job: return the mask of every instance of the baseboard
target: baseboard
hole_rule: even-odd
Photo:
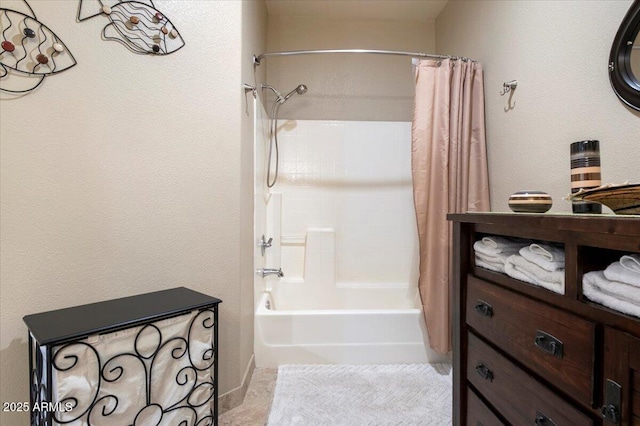
[[[219,415],[234,408],[242,404],[245,396],[255,368],[255,357],[253,354],[246,368],[241,386],[226,393],[218,397],[218,405]]]

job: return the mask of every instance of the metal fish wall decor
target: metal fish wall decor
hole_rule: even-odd
[[[16,94],[25,94],[37,88],[47,76],[64,71],[76,65],[76,60],[62,40],[50,29],[37,19],[33,10],[25,0],[25,12],[3,8],[0,9],[0,91]]]
[[[110,22],[102,29],[102,37],[106,40],[118,41],[131,51],[137,54],[143,54],[164,55],[172,53],[183,47],[185,43],[182,37],[176,28],[166,16],[156,8],[151,0],[143,1],[113,1],[108,3],[101,0],[79,0],[77,19],[80,22],[102,15],[107,17]]]

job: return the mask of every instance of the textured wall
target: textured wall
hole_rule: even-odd
[[[339,55],[331,54],[270,58],[263,61],[267,68],[267,82],[285,94],[302,82],[309,87],[308,93],[295,102],[289,102],[282,107],[280,117],[295,119],[342,120],[408,121],[412,119],[414,90],[412,68],[409,57],[370,55]],[[268,24],[267,51],[330,49],[365,49],[398,50],[433,53],[435,47],[434,24],[429,22],[333,19],[305,17],[271,16]],[[273,100],[271,93],[268,99]]]
[[[1,100],[1,229],[0,306],[1,320],[0,367],[1,401],[28,401],[26,330],[21,318],[27,314],[179,286],[184,286],[222,298],[220,337],[220,393],[239,387],[252,353],[252,180],[251,118],[242,119],[245,106],[241,79],[254,73],[247,52],[263,48],[266,13],[261,2],[157,0],[156,4],[178,27],[187,43],[181,51],[163,58],[134,55],[119,44],[100,40],[100,32],[107,21],[102,17],[76,24],[77,0],[37,1],[30,2],[38,17],[57,32],[78,59],[77,67],[47,79],[38,90],[20,99]],[[26,425],[26,417],[2,413],[1,424]],[[242,25],[243,18],[262,25],[262,29]],[[12,2],[3,0],[2,7],[11,7]]]
[[[608,77],[607,64],[612,41],[631,1],[589,1],[578,4],[574,1],[450,1],[436,21],[437,52],[473,57],[485,66],[485,98],[492,211],[508,211],[507,200],[511,193],[524,189],[537,189],[549,192],[554,200],[553,211],[570,211],[570,204],[561,198],[570,192],[569,157],[569,143],[586,139],[599,139],[601,143],[602,175],[603,183],[640,182],[640,139],[640,114],[622,105],[612,90]],[[518,86],[512,97],[499,95],[504,81],[518,80]]]

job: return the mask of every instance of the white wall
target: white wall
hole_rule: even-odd
[[[417,238],[411,179],[411,122],[371,122],[304,120],[283,121],[279,132],[280,162],[279,178],[271,192],[281,193],[281,215],[274,215],[268,220],[280,221],[282,258],[281,263],[287,279],[305,278],[310,272],[304,268],[309,261],[309,228],[328,228],[335,231],[335,282],[339,284],[417,284],[418,260]],[[333,246],[328,248],[333,256]]]
[[[262,67],[267,66],[267,82],[285,94],[303,82],[309,87],[308,93],[294,103],[290,101],[282,107],[280,116],[293,119],[407,121],[412,121],[414,88],[410,58],[404,58],[375,55],[310,55],[287,57],[271,57],[264,60]],[[433,52],[435,48],[435,28],[433,22],[339,19],[317,18],[306,16],[269,16],[267,49],[271,52],[293,50],[334,49],[371,49]],[[268,99],[273,100],[271,93]]]
[[[570,192],[569,147],[571,142],[587,139],[600,139],[603,183],[640,182],[640,114],[624,106],[615,95],[609,83],[607,64],[612,41],[631,1],[490,1],[476,0],[472,1],[450,1],[436,21],[437,53],[468,56],[481,62],[485,69],[485,98],[492,211],[508,211],[507,198],[516,190],[537,189],[550,193],[554,201],[553,211],[570,211],[570,204],[561,198]],[[504,81],[518,80],[518,86],[512,97],[499,95]]]
[[[166,57],[135,56],[118,43],[102,41],[99,34],[107,21],[102,17],[76,24],[77,0],[42,1],[30,1],[39,19],[55,30],[72,51],[79,64],[73,69],[48,78],[37,91],[18,99],[1,101],[0,156],[1,185],[0,350],[0,401],[28,401],[26,330],[21,318],[27,314],[174,287],[183,286],[221,298],[220,323],[220,394],[238,388],[252,353],[253,278],[252,261],[252,117],[244,118],[244,93],[240,85],[254,73],[248,52],[263,49],[266,12],[262,2],[158,0],[155,5],[173,21],[187,42],[183,49]],[[27,424],[26,416],[2,412],[1,424]],[[258,27],[245,26],[242,21],[258,23]],[[3,7],[11,7],[12,1],[3,1]]]

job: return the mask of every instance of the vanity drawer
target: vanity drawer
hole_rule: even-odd
[[[469,426],[505,426],[484,403],[479,398],[471,389],[469,389],[467,403],[467,420],[466,425]]]
[[[499,411],[509,423],[516,425],[579,426],[593,425],[593,420],[578,410],[498,353],[472,333],[468,332],[467,378],[495,409]]]
[[[594,391],[594,357],[595,327],[594,323],[584,320],[565,311],[560,310],[468,275],[468,284],[466,308],[466,323],[495,345],[541,376],[550,383],[586,405],[592,405]]]

